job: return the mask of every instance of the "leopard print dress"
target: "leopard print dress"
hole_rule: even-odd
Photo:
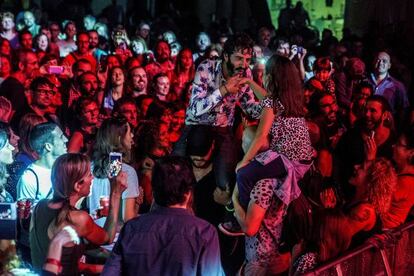
[[[270,130],[270,149],[284,155],[292,161],[311,160],[313,155],[313,150],[306,121],[304,117],[287,117],[283,116],[284,110],[282,103],[278,100],[274,101],[269,96],[263,99],[261,104],[263,108],[270,108],[274,109],[274,105],[276,105],[275,119],[274,120]]]

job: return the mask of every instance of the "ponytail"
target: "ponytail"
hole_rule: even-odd
[[[58,157],[52,168],[51,178],[54,192],[52,202],[63,204],[55,221],[56,226],[59,226],[65,223],[71,224],[72,222],[69,211],[76,210],[70,203],[70,196],[75,192],[74,188],[75,184],[83,180],[90,172],[90,163],[89,158],[85,155],[76,153],[68,153]]]

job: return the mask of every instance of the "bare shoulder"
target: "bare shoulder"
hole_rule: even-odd
[[[95,224],[92,218],[87,212],[80,210],[74,210],[70,212],[70,216],[74,226],[75,226],[77,231],[80,236],[83,236],[82,233],[85,233],[88,228],[89,231],[93,223],[94,224]]]

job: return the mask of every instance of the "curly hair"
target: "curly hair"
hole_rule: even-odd
[[[250,36],[245,33],[239,33],[232,36],[230,36],[225,43],[224,46],[222,54],[225,54],[229,56],[229,57],[234,53],[238,51],[243,51],[247,49],[250,52],[252,52],[254,42],[250,37]]]
[[[391,163],[391,162],[384,158],[377,158],[369,167],[367,173],[367,179],[369,179],[368,186],[368,200],[373,206],[377,213],[381,216],[389,210],[391,202],[393,192],[395,191],[397,182],[397,175],[394,168]]]

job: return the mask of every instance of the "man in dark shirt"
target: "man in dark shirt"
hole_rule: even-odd
[[[387,99],[389,103],[397,125],[399,130],[401,128],[408,111],[409,105],[408,96],[405,88],[403,84],[399,81],[391,76],[390,77],[389,71],[391,67],[391,59],[389,54],[385,52],[379,52],[376,57],[374,61],[374,72],[370,76],[370,81],[374,88],[374,94],[383,96]]]
[[[214,148],[214,142],[211,127],[199,125],[192,128],[187,139],[187,154],[191,160],[193,172],[195,176],[196,182],[194,189],[194,211],[197,216],[206,220],[216,226],[224,220],[225,208],[223,205],[217,203],[216,201],[222,201],[218,198],[222,194],[215,192],[216,184],[212,162],[212,156]]]
[[[14,131],[17,131],[20,119],[23,113],[25,113],[28,108],[28,103],[25,94],[25,86],[27,82],[33,78],[37,71],[38,67],[38,59],[35,53],[30,50],[22,50],[18,52],[16,67],[17,71],[6,79],[0,86],[0,96],[3,96],[9,100],[12,104],[14,114],[11,120],[10,124]]]
[[[211,224],[192,215],[187,208],[191,199],[193,186],[195,181],[191,166],[185,157],[165,157],[156,163],[153,168],[152,187],[155,204],[150,212],[127,222],[124,226],[110,257],[106,263],[102,275],[217,275],[224,275],[221,264],[217,232]]]
[[[354,166],[358,164],[362,164],[365,160],[367,152],[367,140],[373,137],[376,147],[376,157],[384,157],[391,160],[392,156],[392,147],[396,141],[396,137],[391,130],[392,115],[390,106],[387,100],[383,96],[375,95],[368,98],[364,117],[362,121],[356,123],[355,127],[345,132],[339,141],[335,151],[334,162],[335,177],[340,186],[343,193],[346,199],[350,199],[354,192],[354,187],[347,183],[353,171]]]

